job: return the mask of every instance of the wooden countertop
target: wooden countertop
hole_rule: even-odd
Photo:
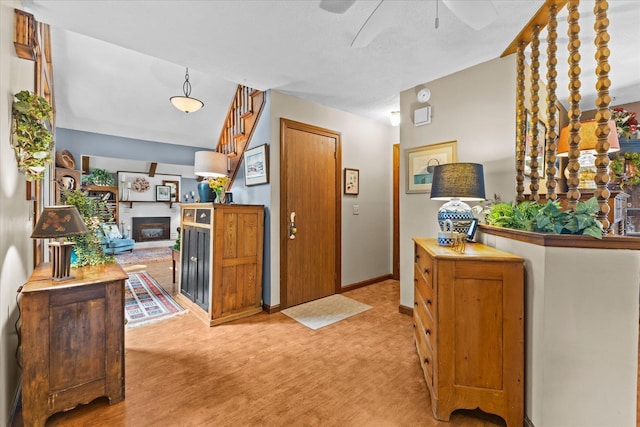
[[[74,277],[70,279],[61,281],[54,281],[51,277],[51,266],[48,262],[38,265],[30,277],[28,282],[24,284],[21,292],[24,293],[56,289],[68,288],[96,283],[103,283],[107,281],[118,280],[124,280],[129,277],[119,264],[115,263],[92,266],[87,266],[79,268],[72,268],[71,273]]]
[[[422,247],[433,256],[439,258],[475,258],[484,261],[501,261],[524,262],[523,258],[516,255],[487,246],[480,243],[470,242],[466,242],[465,252],[461,253],[454,251],[452,247],[439,245],[436,238],[421,238],[413,237],[414,242]]]

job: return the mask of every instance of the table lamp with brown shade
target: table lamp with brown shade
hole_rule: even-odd
[[[62,241],[62,238],[87,234],[89,231],[76,207],[71,205],[63,205],[61,206],[51,206],[45,207],[32,233],[31,238],[41,238],[60,239],[49,243],[51,253],[52,279],[56,281],[67,280],[73,278],[70,274],[71,262],[71,249],[75,242]]]
[[[580,140],[580,154],[578,161],[580,166],[579,173],[580,182],[578,188],[581,189],[595,189],[596,185],[594,179],[596,173],[595,158],[595,149],[598,137],[598,123],[594,120],[580,122],[580,128],[579,132]],[[559,136],[557,153],[558,157],[567,157],[569,150],[569,139],[570,133],[569,126],[565,126],[561,131]],[[620,147],[615,120],[609,120],[609,133],[607,139],[609,147],[607,152],[615,152],[620,150]],[[565,169],[565,176],[568,176],[568,169]]]

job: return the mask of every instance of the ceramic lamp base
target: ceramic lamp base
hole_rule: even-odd
[[[459,199],[453,199],[445,204],[438,210],[438,221],[441,230],[448,231],[445,222],[446,220],[450,220],[452,224],[452,230],[449,231],[466,234],[473,219],[473,214],[470,206]]]

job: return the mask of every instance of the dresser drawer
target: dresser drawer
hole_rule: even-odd
[[[433,288],[432,288],[426,284],[426,281],[423,276],[419,274],[419,272],[415,271],[414,274],[415,289],[419,292],[422,297],[422,303],[433,319],[435,319],[437,314],[436,305],[436,293]],[[414,304],[414,309],[416,308],[416,304]],[[419,302],[416,298],[416,303]]]
[[[435,353],[436,345],[436,339],[437,329],[435,319],[424,303],[426,301],[417,288],[415,290],[414,317],[418,317],[423,328],[422,331],[426,341],[432,353]]]
[[[416,344],[416,348],[419,356],[419,360],[427,383],[432,394],[435,393],[433,378],[433,367],[435,363],[434,358],[425,338],[424,331],[424,327],[420,321],[419,317],[414,315],[414,333]]]
[[[420,274],[424,276],[428,286],[433,287],[433,260],[423,248],[417,245],[415,247],[415,264]]]

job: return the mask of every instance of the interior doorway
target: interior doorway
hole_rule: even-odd
[[[392,270],[392,278],[395,280],[400,280],[400,236],[399,199],[400,195],[399,191],[400,167],[400,144],[394,144],[393,147],[393,225],[393,247]]]
[[[333,294],[340,291],[341,275],[341,136],[338,132],[281,118],[281,203],[281,265],[280,306],[286,308]]]

